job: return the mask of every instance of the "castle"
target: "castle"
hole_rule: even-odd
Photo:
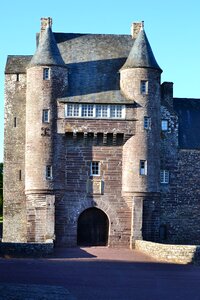
[[[161,70],[155,58],[145,32],[143,22],[132,23],[131,35],[52,33],[52,18],[41,18],[41,33],[37,35],[37,48],[34,56],[8,56],[5,72],[5,127],[4,160],[4,217],[3,242],[40,243],[54,242],[56,246],[103,245],[134,248],[135,239],[166,243],[200,244],[200,136],[200,100],[173,98],[173,83],[167,82],[161,83]]]

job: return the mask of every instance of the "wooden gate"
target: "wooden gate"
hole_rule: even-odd
[[[77,244],[81,246],[103,246],[107,245],[108,241],[109,220],[108,219],[107,215],[101,210],[96,208],[89,208],[82,212],[79,217],[78,221],[77,238]]]

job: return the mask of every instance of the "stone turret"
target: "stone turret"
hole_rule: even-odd
[[[51,26],[52,20],[48,18],[46,27],[43,31],[38,47],[27,69],[27,83],[26,106],[26,133],[25,166],[25,189],[27,205],[28,236],[30,241],[37,242],[43,242],[54,239],[54,212],[55,190],[62,189],[62,185],[65,181],[58,178],[61,166],[57,163],[57,159],[59,144],[59,138],[57,132],[57,98],[63,96],[67,89],[68,84],[67,69],[61,55],[52,32]]]
[[[132,239],[142,239],[142,228],[143,202],[153,203],[158,197],[159,193],[160,155],[160,82],[160,75],[162,71],[156,61],[142,25],[141,29],[136,39],[128,57],[120,72],[120,84],[121,90],[125,97],[133,101],[136,111],[136,131],[134,136],[125,143],[123,153],[123,168],[122,189],[125,197],[132,195],[133,199],[133,226]]]

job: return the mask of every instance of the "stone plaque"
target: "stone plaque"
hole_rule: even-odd
[[[104,182],[102,180],[96,179],[91,179],[93,180],[88,180],[87,185],[87,190],[88,194],[92,195],[94,194],[98,194],[100,195],[104,193]]]

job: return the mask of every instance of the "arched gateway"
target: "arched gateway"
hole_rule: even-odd
[[[88,209],[87,209],[81,213],[78,219],[77,234],[77,244],[80,246],[103,246],[107,245],[108,241],[109,220],[108,219],[107,215],[101,210],[96,208],[90,208]]]

